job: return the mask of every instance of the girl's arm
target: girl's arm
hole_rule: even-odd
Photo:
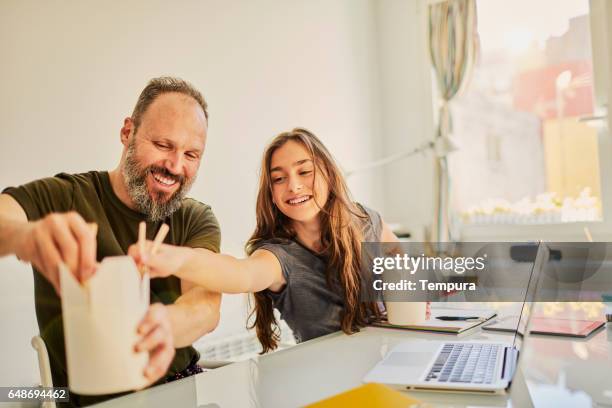
[[[389,226],[382,220],[381,242],[399,242],[399,240],[396,235],[392,232]]]
[[[278,260],[274,254],[269,251],[261,249],[254,252],[249,258],[239,259],[229,255],[218,254],[204,248],[191,248],[162,244],[154,255],[150,254],[151,242],[147,241],[143,257],[138,244],[131,245],[128,253],[135,259],[137,264],[147,268],[152,278],[173,275],[214,292],[227,293],[248,293],[257,292],[269,288],[274,291],[280,290],[286,283]]]

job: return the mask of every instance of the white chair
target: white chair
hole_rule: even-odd
[[[41,385],[43,387],[53,387],[53,384],[51,372],[49,357],[46,345],[43,339],[40,335],[35,335],[31,341],[32,347],[36,350],[38,358],[39,369]],[[42,403],[42,408],[56,408],[55,402],[46,401]]]

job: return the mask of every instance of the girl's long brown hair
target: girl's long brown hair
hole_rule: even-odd
[[[279,148],[289,141],[298,142],[306,148],[313,160],[315,177],[324,177],[329,189],[329,196],[320,213],[322,254],[327,260],[327,284],[341,292],[345,301],[341,318],[341,329],[348,334],[353,333],[368,323],[370,317],[380,317],[380,312],[375,302],[361,302],[360,297],[362,288],[361,265],[361,243],[363,239],[362,228],[368,217],[352,200],[344,179],[331,154],[314,134],[304,128],[296,128],[291,131],[282,133],[273,139],[265,151],[262,163],[256,210],[256,228],[246,245],[246,252],[250,255],[265,241],[273,239],[295,239],[296,235],[291,224],[291,219],[284,215],[275,205],[272,198],[272,181],[270,173],[272,155]],[[276,349],[280,340],[280,331],[273,309],[273,303],[268,290],[254,293],[255,305],[250,315],[250,319],[254,314],[255,319],[249,328],[255,328],[264,353]]]

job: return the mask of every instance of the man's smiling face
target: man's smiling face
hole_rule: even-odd
[[[134,130],[134,122],[128,119],[121,132],[128,132],[129,136],[123,169],[124,178],[128,193],[136,208],[152,221],[162,220],[180,207],[181,201],[189,190],[195,180],[205,146],[207,127],[207,122],[204,112],[198,103],[191,97],[180,93],[172,92],[159,95],[143,113],[139,127]]]

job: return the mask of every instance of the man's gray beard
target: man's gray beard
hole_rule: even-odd
[[[182,181],[178,190],[165,202],[161,202],[164,196],[163,194],[159,194],[153,199],[147,188],[146,177],[151,171],[152,166],[141,169],[136,158],[135,138],[133,137],[128,147],[126,154],[125,164],[122,172],[129,196],[138,211],[147,216],[147,220],[151,222],[155,222],[163,220],[180,208],[183,199],[195,181],[195,177]]]

